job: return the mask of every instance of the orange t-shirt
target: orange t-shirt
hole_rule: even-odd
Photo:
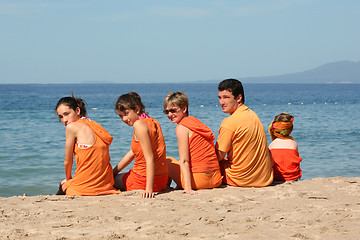
[[[256,113],[243,104],[231,115],[223,120],[219,130],[219,134],[216,145],[216,149],[226,153],[228,159],[224,165],[226,177],[238,186],[247,187],[260,187],[267,186],[273,182],[273,171],[265,132],[261,122]]]
[[[76,170],[73,178],[64,183],[64,188],[66,191],[66,195],[70,196],[75,195],[101,195],[119,193],[121,192],[113,187],[114,181],[112,167],[110,163],[109,148],[113,138],[99,123],[91,120],[80,119],[76,122],[80,122],[89,126],[93,130],[95,137],[95,141],[93,145],[85,149],[79,148],[77,144],[75,144],[74,151],[76,162]]]
[[[159,176],[163,175],[168,174],[168,169],[166,159],[166,149],[165,142],[162,131],[160,125],[156,119],[150,118],[144,118],[137,121],[145,121],[148,127],[152,148],[155,164],[155,176]],[[134,166],[132,170],[136,173],[142,176],[146,176],[146,161],[143,152],[141,148],[140,142],[135,140],[135,135],[133,134],[132,142],[131,144],[131,148],[135,156],[135,161]]]
[[[276,180],[287,181],[294,181],[301,178],[302,174],[302,172],[300,168],[300,163],[302,159],[299,155],[298,151],[294,149],[270,149],[271,154],[273,159],[273,163],[274,177]]]
[[[199,120],[193,116],[189,116],[182,119],[179,124],[184,126],[192,131],[193,131],[192,135],[189,140],[190,165],[191,172],[196,173],[219,169],[219,163],[216,154],[214,144],[215,137],[210,128],[209,128]]]

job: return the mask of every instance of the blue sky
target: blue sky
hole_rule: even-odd
[[[303,71],[314,68],[329,62],[344,60],[360,61],[360,1],[356,0],[335,1],[331,0],[184,0],[135,0],[131,1],[113,0],[103,1],[67,0],[63,1],[41,0],[0,1],[0,83],[72,83],[95,82],[133,83],[142,82],[176,82],[206,80],[220,80],[230,77],[243,77],[276,75]]]

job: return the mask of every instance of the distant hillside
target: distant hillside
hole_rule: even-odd
[[[242,82],[247,83],[360,83],[360,62],[342,61],[328,63],[314,69],[309,70],[302,72],[281,75],[275,76],[255,77],[251,77],[239,78]]]

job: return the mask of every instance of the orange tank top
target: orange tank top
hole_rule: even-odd
[[[210,128],[209,129],[206,125],[196,118],[192,116],[189,116],[182,119],[179,124],[184,126],[194,132],[193,133],[189,140],[190,165],[192,173],[196,173],[219,169],[219,163],[216,154],[214,144],[215,137]]]
[[[95,141],[93,145],[84,149],[75,144],[74,152],[76,163],[76,170],[73,178],[65,183],[66,195],[100,195],[118,193],[120,192],[113,187],[114,182],[112,168],[110,163],[109,146],[112,140],[112,136],[98,123],[91,120],[79,119],[78,121],[91,127],[95,134]]]
[[[150,118],[144,118],[137,121],[145,121],[148,127],[154,158],[155,164],[155,176],[160,176],[168,174],[168,169],[166,159],[166,149],[165,142],[162,131],[160,125],[156,119]],[[142,176],[146,176],[146,163],[144,155],[139,142],[135,140],[135,135],[133,134],[132,142],[131,144],[131,148],[135,156],[135,161],[134,166],[132,170],[136,173]]]

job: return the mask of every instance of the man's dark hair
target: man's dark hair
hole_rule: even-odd
[[[226,79],[222,81],[221,81],[218,86],[218,91],[224,91],[226,90],[232,93],[235,99],[240,95],[242,96],[242,103],[245,103],[245,99],[244,90],[242,84],[239,80],[235,79]]]

